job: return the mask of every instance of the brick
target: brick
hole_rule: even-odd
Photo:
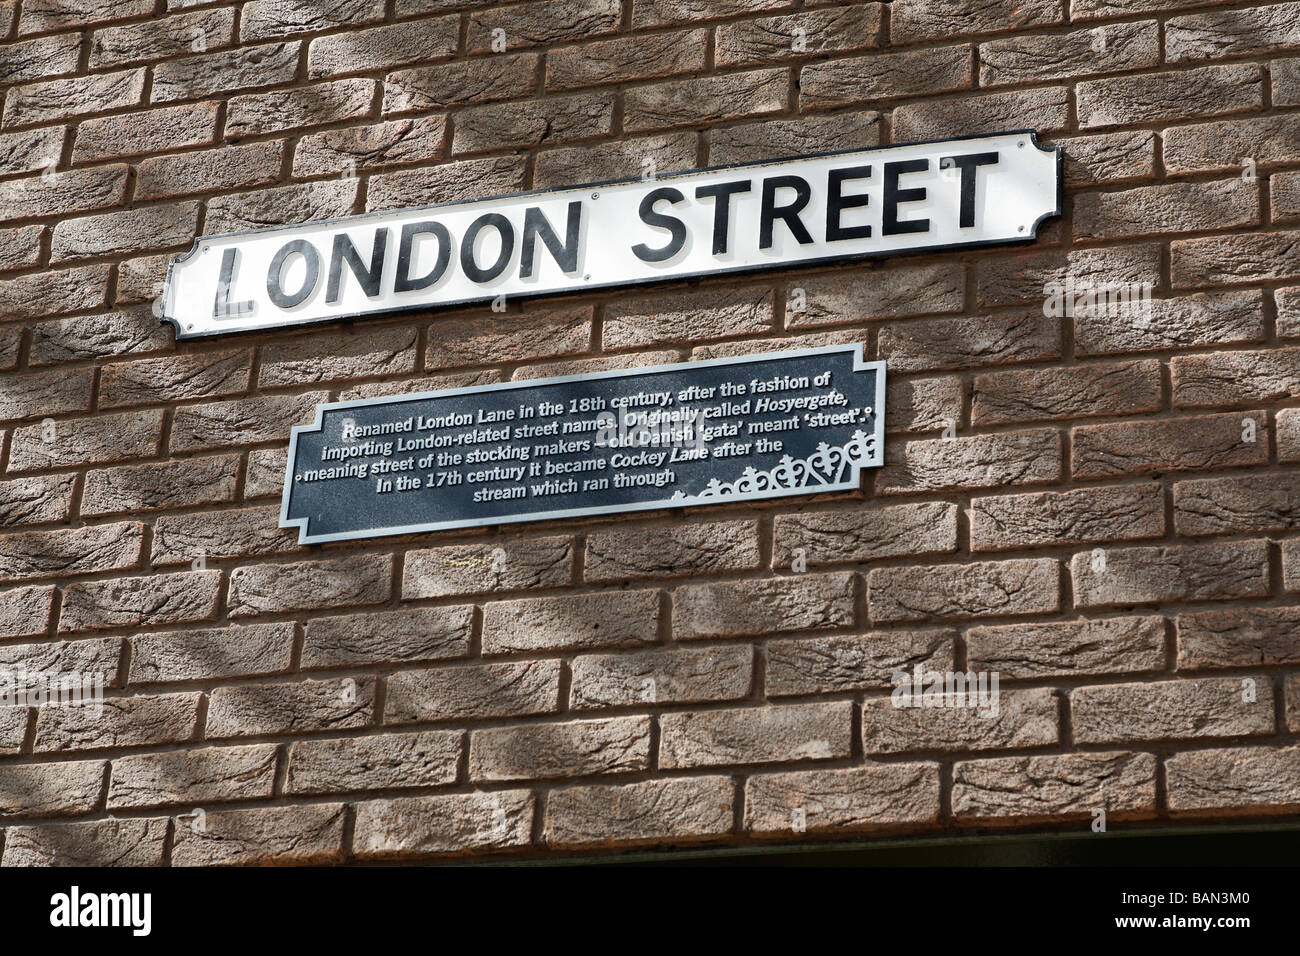
[[[681,843],[720,837],[731,831],[734,819],[735,789],[731,780],[725,777],[659,779],[619,786],[589,786],[560,789],[549,793],[545,812],[544,839],[551,848],[574,847],[620,846],[665,842]]]
[[[788,73],[783,69],[764,69],[744,73],[720,75],[688,80],[672,80],[627,90],[624,95],[624,128],[630,132],[712,123],[724,120],[746,118],[782,111],[788,106],[789,92]]]
[[[292,395],[275,395],[221,402],[211,402],[178,408],[174,416],[169,446],[172,453],[251,444],[281,439],[293,425],[309,422],[314,419],[315,406],[328,400],[328,393],[318,391]]]
[[[1166,57],[1171,62],[1191,62],[1244,55],[1257,56],[1300,49],[1300,29],[1297,25],[1300,8],[1298,3],[1282,3],[1252,8],[1211,12],[1173,18],[1166,23]]]
[[[111,313],[77,317],[32,325],[32,339],[28,357],[29,365],[42,365],[164,350],[172,348],[172,338],[168,327],[159,322],[150,309],[130,309]]]
[[[271,675],[287,672],[290,668],[294,641],[294,626],[292,622],[253,624],[241,627],[219,627],[182,630],[132,636],[129,681],[132,685]]]
[[[293,553],[300,550],[292,530],[278,528],[279,508],[250,508],[241,510],[210,511],[186,515],[164,515],[155,520],[153,546],[151,560],[155,567],[212,559],[216,560]]]
[[[343,858],[344,806],[340,804],[318,804],[210,813],[205,816],[203,828],[181,825],[176,826],[172,858],[174,866],[201,866],[276,864],[281,865],[316,865],[341,862]]]
[[[428,328],[425,361],[427,369],[443,369],[497,362],[513,362],[525,359],[584,353],[590,349],[592,316],[589,306],[560,311],[546,311],[512,317],[510,321],[486,326],[476,318],[449,319],[436,322]]]
[[[924,315],[961,311],[964,300],[965,272],[961,264],[943,263],[931,265],[902,267],[866,271],[849,276],[831,276],[800,280],[794,288],[803,290],[803,310],[795,311],[787,304],[787,325],[792,329],[909,315]]]
[[[1154,12],[1162,12],[1210,4],[1213,0],[1072,0],[1070,13],[1072,20],[1081,21],[1086,20],[1107,19]]]
[[[202,352],[104,365],[101,371],[99,398],[101,407],[127,407],[200,398],[217,398],[243,392],[249,388],[252,351],[246,347],[228,350]]]
[[[954,751],[1051,746],[1059,741],[1058,701],[1050,687],[999,692],[991,705],[969,706],[920,705],[896,706],[893,697],[876,697],[865,700],[862,705],[862,743],[866,754],[885,754],[927,750]]]
[[[757,523],[751,520],[679,524],[646,528],[593,531],[587,535],[583,574],[586,581],[608,583],[661,577],[665,578],[757,569],[760,563]]]
[[[1071,284],[1078,289],[1126,287],[1148,283],[1153,286],[1161,280],[1160,247],[1147,243],[1140,244],[1081,249],[1069,251],[1039,251],[1018,255],[1000,254],[982,261],[977,266],[978,302],[985,307],[1029,303],[1042,308],[1047,302],[1051,287]]]
[[[523,191],[526,169],[524,161],[519,155],[461,161],[433,167],[399,171],[375,175],[369,180],[367,196],[367,211],[394,209],[484,198]]]
[[[1075,427],[1072,433],[1072,467],[1075,478],[1086,479],[1259,464],[1267,460],[1266,419],[1262,412],[1252,412],[1179,418],[1160,421],[1130,422]],[[1249,434],[1248,420],[1253,422],[1257,433],[1254,441],[1245,441]]]
[[[98,805],[107,763],[101,760],[0,766],[0,819],[19,816],[64,817],[91,812]],[[9,839],[5,839],[7,853]]]
[[[353,26],[383,19],[384,4],[379,0],[338,0],[327,5],[312,3],[307,0],[254,0],[243,8],[240,30],[240,41],[268,39],[347,26]]]
[[[493,53],[493,30],[504,29],[506,49],[595,37],[615,31],[622,21],[622,6],[619,0],[535,0],[482,12],[471,12],[468,17],[467,46],[470,53]]]
[[[1198,239],[1178,240],[1171,243],[1171,266],[1174,287],[1183,287],[1222,284],[1228,285],[1300,277],[1300,233],[1278,232]]]
[[[462,656],[468,654],[473,612],[473,606],[423,608],[316,618],[308,622],[300,666],[305,670],[385,662],[412,663]]]
[[[1174,486],[1174,511],[1175,527],[1181,536],[1194,536],[1264,531],[1288,531],[1300,525],[1300,473],[1213,479],[1200,479],[1177,482]]]
[[[796,155],[875,146],[879,144],[881,136],[880,113],[872,110],[853,113],[837,113],[832,116],[815,116],[792,119],[772,119],[711,130],[709,134],[709,164],[724,164],[783,158]]]
[[[800,102],[804,109],[823,109],[853,104],[862,104],[900,97],[965,90],[973,87],[972,50],[968,44],[947,47],[870,55],[810,64],[802,69],[800,75]]]
[[[382,603],[389,598],[391,589],[391,555],[359,555],[327,561],[308,561],[286,564],[242,565],[231,572],[227,603],[231,617],[268,613]]]
[[[456,779],[463,735],[459,730],[388,735],[373,737],[296,741],[290,749],[286,789],[292,793],[309,795],[434,786],[452,783]]]
[[[1260,167],[1300,160],[1300,114],[1281,114],[1273,117],[1243,118],[1175,127],[1162,131],[1162,157],[1166,170],[1171,173],[1242,171],[1250,158]]]
[[[313,335],[263,347],[258,380],[259,387],[275,387],[333,381],[415,371],[417,331],[412,327],[380,328],[363,335],[351,330]]]
[[[658,174],[696,167],[696,135],[687,131],[658,136],[627,138],[615,142],[548,150],[538,155],[533,178],[533,188],[569,187],[577,184],[598,182],[640,176],[648,166]]]
[[[635,348],[689,341],[694,342],[744,335],[757,335],[773,330],[775,322],[772,289],[761,286],[699,292],[625,300],[605,305],[601,344],[606,349]]]
[[[958,369],[1055,358],[1060,355],[1060,321],[1046,318],[1041,313],[972,319],[963,317],[927,319],[889,325],[880,331],[878,354],[898,373]]]
[[[1256,343],[1264,340],[1261,293],[1254,291],[1201,293],[1154,301],[1140,314],[1141,322],[1134,322],[1134,316],[1099,308],[1086,310],[1074,317],[1075,347],[1078,355],[1093,355],[1173,349],[1219,344]]]
[[[1300,57],[1275,61],[1271,64],[1272,84],[1272,101],[1274,105],[1295,105],[1300,104]]]
[[[1300,220],[1300,175],[1294,172],[1276,173],[1270,177],[1270,199],[1271,219],[1272,223],[1294,223]]]
[[[765,691],[768,696],[784,696],[835,693],[889,687],[895,674],[905,672],[918,663],[946,671],[954,666],[955,630],[935,629],[877,632],[847,636],[811,637],[772,641],[766,647]]]
[[[799,833],[829,835],[874,830],[893,825],[936,822],[940,811],[940,786],[937,764],[879,764],[842,769],[755,775],[748,780],[745,792],[745,831],[758,835],[782,835],[794,833],[795,818],[799,814]]]
[[[11,827],[5,830],[4,866],[144,867],[163,865],[168,821],[164,818],[149,819],[110,819],[84,823]]]
[[[470,734],[469,775],[474,781],[505,781],[617,774],[646,769],[650,764],[650,737],[651,721],[649,717],[622,717],[615,718],[476,730]]]
[[[1051,545],[1070,545],[1161,537],[1165,532],[1163,487],[1154,482],[1141,484],[1080,489],[1074,491],[980,497],[972,499],[969,511],[971,550],[992,551]]]
[[[1161,617],[1116,617],[1099,619],[973,627],[966,632],[967,664],[974,671],[998,672],[1006,679],[1068,678],[1076,675],[1092,675],[1110,673],[1134,673],[1162,670],[1165,663],[1165,629]]]
[[[606,93],[589,93],[537,101],[493,104],[466,109],[457,113],[451,152],[455,155],[567,143],[610,135],[613,127],[614,98]]]
[[[0,709],[0,755],[17,755],[21,753],[27,739],[30,711],[26,707],[22,708],[6,706]]]
[[[4,63],[0,64],[0,82],[7,86],[25,81],[41,79],[77,72],[82,35],[74,33],[65,33],[6,44],[6,54]],[[7,33],[7,28],[0,27],[0,35]]]
[[[118,306],[155,300],[162,295],[165,276],[169,260],[167,255],[156,255],[139,257],[117,263],[117,285],[115,302]],[[141,192],[139,177],[137,177],[137,198],[145,198]]]
[[[491,602],[485,606],[483,613],[482,646],[485,655],[522,651],[584,649],[634,646],[655,642],[657,631],[659,592],[652,590],[614,592],[608,591],[584,595]]]
[[[62,474],[21,478],[0,483],[0,524],[11,526],[66,520],[71,511],[71,502],[76,476],[72,474]]]
[[[1176,356],[1171,362],[1173,401],[1176,406],[1195,408],[1283,400],[1300,396],[1300,348],[1274,348],[1255,351],[1233,351],[1191,356]]]
[[[1241,811],[1257,808],[1270,812],[1292,812],[1300,803],[1300,747],[1246,747],[1187,752],[1171,755],[1166,761],[1167,797],[1171,813],[1195,813],[1199,811],[1226,809]]]
[[[914,433],[940,430],[956,423],[960,417],[963,400],[963,383],[954,377],[888,381],[885,407],[885,425],[887,433],[902,432]]]
[[[62,219],[54,228],[51,244],[51,262],[58,262],[179,246],[191,243],[196,234],[198,215],[197,201],[154,206],[75,219]]]
[[[0,536],[0,580],[8,581],[33,577],[60,577],[130,568],[140,559],[144,525],[134,522],[112,523],[73,529],[11,533]]]
[[[31,674],[37,673],[80,678],[83,687],[88,678],[92,684],[102,681],[102,688],[113,689],[120,686],[118,675],[123,642],[117,638],[84,639],[0,646],[0,665],[7,670],[24,670]],[[107,698],[104,706],[113,706],[123,699]],[[94,707],[86,707],[83,712],[94,715]]]
[[[16,420],[43,415],[48,416],[71,412],[89,411],[91,385],[93,371],[89,369],[72,370],[54,370],[29,374],[5,376],[0,382],[0,421]]]
[[[1104,809],[1108,816],[1148,816],[1155,812],[1156,758],[1146,753],[1108,752],[1026,757],[1012,757],[960,762],[954,765],[952,803],[954,816],[964,819],[1090,819],[1096,809]]]
[[[43,636],[48,629],[54,591],[53,586],[29,586],[6,590],[0,594],[0,637],[6,639]]]
[[[546,63],[548,89],[557,90],[661,77],[704,70],[708,34],[707,30],[692,30],[595,41],[548,51]]]
[[[995,0],[962,12],[961,32],[973,34],[994,33],[1032,27],[1048,26],[1061,22],[1062,12],[1059,5],[1048,0],[1032,0],[1026,3],[1009,0]],[[952,7],[938,0],[901,0],[891,6],[891,42],[899,44],[947,39],[953,32]]]
[[[578,656],[571,664],[571,707],[575,710],[595,710],[617,707],[737,700],[748,695],[751,689],[754,660],[753,649],[747,646],[644,651],[633,653]]]
[[[1061,473],[1061,443],[1059,433],[1050,429],[1027,430],[966,437],[910,441],[893,454],[886,448],[886,465],[876,474],[876,490],[879,495],[902,494],[958,488],[974,489],[1042,484],[1057,480]]]
[[[445,390],[500,383],[505,380],[502,373],[494,369],[459,372],[439,375],[429,375],[396,381],[390,380],[359,384],[340,390],[339,397],[342,401],[386,397],[396,394]],[[287,462],[282,457],[280,470],[282,483],[284,466]],[[278,487],[274,493],[279,494]]]
[[[851,625],[854,621],[853,574],[841,573],[801,575],[679,587],[673,594],[673,633],[677,640],[824,629]]]
[[[757,708],[662,714],[659,719],[661,736],[659,766],[666,769],[772,763],[792,761],[843,758],[850,753],[852,702],[839,702],[765,706]]]
[[[124,199],[128,168],[124,165],[110,165],[0,182],[0,222],[33,217],[63,217],[75,212],[84,212],[120,205]],[[5,285],[11,288],[25,280],[15,279]]]
[[[342,217],[352,213],[356,198],[357,180],[343,179],[299,184],[217,197],[209,200],[204,232],[230,232],[260,229],[269,224],[295,224],[301,222]]]
[[[1204,117],[1254,111],[1261,107],[1263,82],[1260,68],[1254,64],[1237,64],[1082,82],[1076,86],[1076,101],[1080,128],[1088,128]]]
[[[1244,701],[1243,680],[1236,678],[1211,679],[1166,681],[1146,684],[1119,684],[1077,688],[1070,693],[1073,737],[1080,743],[1121,743],[1129,741],[1231,737],[1271,733],[1274,729],[1272,684],[1263,677],[1256,681],[1257,700]]]
[[[103,699],[102,705],[73,707],[44,707],[39,710],[34,747],[35,752],[57,752],[179,743],[190,740],[195,732],[201,694],[193,693]]]
[[[419,67],[391,72],[384,80],[383,113],[387,115],[409,112],[424,112],[469,103],[483,103],[522,97],[536,89],[539,59],[538,54],[525,53],[492,56],[428,67]]]
[[[145,808],[178,805],[196,805],[271,797],[277,757],[276,745],[263,744],[237,747],[209,747],[117,757],[113,762],[107,804],[110,809]],[[177,827],[178,833],[189,827]]]
[[[93,471],[86,475],[82,494],[81,513],[87,516],[129,514],[233,501],[239,459],[234,456],[201,457],[133,466],[121,466]]]
[[[1291,665],[1300,662],[1300,607],[1266,607],[1204,611],[1177,615],[1177,668],[1192,671],[1236,667]]]
[[[777,515],[774,520],[773,566],[782,569],[790,567],[797,553],[810,567],[846,562],[865,562],[883,558],[929,554],[953,553],[957,548],[957,509],[954,505],[936,502],[865,509],[817,511]]]
[[[875,47],[879,44],[882,24],[882,5],[875,2],[815,10],[807,10],[788,15],[739,21],[720,25],[716,30],[714,59],[718,66],[749,65],[815,56],[821,56]]]
[[[1082,240],[1093,240],[1138,237],[1158,234],[1218,230],[1258,224],[1260,220],[1258,191],[1236,178],[1222,180],[1145,186],[1117,192],[1087,193],[1074,197],[1074,238]]]
[[[431,854],[479,852],[525,846],[530,843],[534,812],[534,796],[525,789],[366,801],[357,804],[353,843],[356,855],[364,860],[403,857]]]
[[[92,37],[90,63],[91,68],[129,65],[194,52],[198,49],[210,51],[229,46],[233,39],[234,8],[217,8],[152,19],[146,21],[97,29]]]
[[[9,196],[23,196],[22,190],[37,188],[48,185],[49,181],[47,177],[61,175],[54,171],[60,162],[66,132],[61,126],[43,129],[35,129],[0,135],[0,172],[7,174],[40,171],[44,174],[39,183],[28,180],[13,182]]]
[[[340,173],[346,170],[359,170],[427,162],[441,156],[446,138],[446,119],[441,115],[392,120],[377,124],[319,131],[302,136],[294,149],[293,174],[298,177]]]
[[[385,724],[402,724],[415,722],[527,716],[554,713],[559,710],[560,666],[559,661],[530,661],[397,672],[388,678],[384,720]]]
[[[24,34],[43,32],[60,29],[81,28],[89,24],[147,14],[153,9],[153,4],[147,0],[125,0],[121,2],[110,2],[106,0],[28,0],[22,11],[19,33]]]
[[[9,128],[49,123],[84,114],[101,114],[127,109],[142,102],[146,70],[139,68],[64,79],[49,80],[11,87],[5,96],[4,111],[6,124]]]
[[[72,160],[77,163],[143,155],[196,146],[211,145],[215,140],[219,104],[215,102],[201,102],[89,120],[80,124],[77,129]]]
[[[1054,143],[1062,147],[1064,159],[1064,176],[1066,184],[1070,186],[1117,183],[1154,177],[1154,150],[1155,134],[1147,129],[1134,131],[1062,138]],[[1167,139],[1163,146],[1167,152]]]
[[[41,244],[44,228],[41,224],[0,229],[0,271],[8,271],[20,269],[38,264],[42,255]],[[22,329],[4,331],[6,345],[3,350],[6,364],[16,364],[17,358],[16,336]]]
[[[216,615],[217,593],[222,572],[213,570],[71,583],[65,586],[59,624],[59,632],[69,632],[172,624],[213,619]]]
[[[1269,591],[1267,547],[1261,540],[1222,543],[1104,550],[1100,553],[1082,553],[1074,555],[1071,564],[1076,606],[1080,608],[1181,601],[1203,601],[1265,596]]]
[[[320,37],[311,41],[308,52],[308,77],[315,79],[350,73],[387,69],[452,57],[458,46],[460,17],[446,16]]]
[[[272,448],[268,449],[253,449],[248,454],[248,463],[244,492],[245,500],[271,496],[279,497],[282,493],[287,465],[287,448]]]
[[[868,602],[872,622],[921,621],[1019,615],[1052,612],[1060,610],[1060,567],[1054,559],[1019,559],[997,562],[977,562],[955,565],[878,568],[870,572]]]
[[[407,553],[403,572],[402,599],[413,599],[564,586],[572,581],[572,540],[564,535],[488,544],[452,545]]]
[[[642,0],[633,11],[632,27],[636,30],[678,22],[704,20],[741,15],[753,15],[786,8],[790,5],[789,0]]]
[[[995,372],[976,377],[972,388],[971,425],[1009,424],[1067,418],[1131,414],[1158,411],[1161,401],[1161,363],[1156,360],[1083,365],[1066,368]]]
[[[353,679],[343,680],[318,680],[219,687],[209,692],[204,736],[212,739],[350,729],[370,725],[373,716],[375,683],[371,678]]]
[[[894,112],[894,140],[901,142],[919,141],[980,133],[990,134],[1016,128],[1032,128],[1044,133],[1062,130],[1067,126],[1069,113],[1065,87],[988,94],[899,106]]]
[[[247,136],[268,134],[360,118],[369,114],[376,97],[377,85],[375,80],[355,78],[315,84],[292,90],[249,94],[232,97],[227,103],[225,134],[227,139],[237,141]]]
[[[1144,69],[1156,66],[1160,61],[1160,41],[1157,21],[1151,20],[1078,30],[1067,33],[995,40],[980,45],[980,85],[984,87],[1067,79],[1096,74]]]
[[[1278,412],[1275,419],[1279,461],[1292,462],[1300,461],[1300,410],[1283,409]]]
[[[233,146],[173,156],[151,157],[140,162],[135,196],[140,199],[149,199],[263,185],[275,182],[279,178],[284,146],[283,142],[261,142],[242,146]]]
[[[151,457],[157,454],[162,432],[162,411],[144,411],[81,419],[65,420],[47,425],[37,424],[15,429],[10,447],[9,473],[90,464],[98,464],[136,457]]]

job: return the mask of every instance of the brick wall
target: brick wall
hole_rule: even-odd
[[[1300,808],[1300,136],[1300,5],[1151,0],[916,0],[840,5],[789,0],[246,0],[0,0],[0,666],[106,675],[104,708],[0,708],[0,822],[4,864],[322,862],[472,854],[545,855],[703,842],[725,844],[1002,830],[1084,830],[1104,808],[1110,828],[1295,816]],[[167,263],[198,235],[703,165],[1023,127],[1066,149],[1066,212],[1032,245],[511,304],[504,315],[481,308],[180,345],[152,313]],[[322,401],[847,342],[888,363],[887,461],[855,494],[305,547],[276,527],[287,436]],[[915,667],[999,673],[1000,713],[893,707],[890,677]],[[1150,315],[1045,315],[1046,286],[1063,281],[1153,285]]]

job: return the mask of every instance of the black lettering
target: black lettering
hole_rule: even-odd
[[[468,228],[463,238],[460,254],[460,262],[465,275],[476,283],[490,281],[500,276],[505,269],[513,253],[514,245],[514,233],[510,221],[504,216],[497,213],[487,213],[474,220]],[[477,237],[480,231],[489,226],[495,227],[501,238],[501,247],[497,258],[493,264],[485,269],[479,267],[474,258],[474,250]]]
[[[940,160],[940,169],[957,167],[961,170],[960,202],[960,218],[959,223],[961,228],[969,228],[975,226],[975,206],[977,170],[979,166],[998,164],[1000,155],[996,152],[986,152],[945,157]]]
[[[695,191],[695,199],[711,198],[715,200],[712,245],[712,255],[724,255],[729,247],[730,199],[734,194],[751,192],[751,181],[744,180],[697,187]]]
[[[647,262],[661,262],[673,257],[684,247],[687,237],[686,225],[679,218],[654,211],[654,206],[660,201],[666,201],[674,205],[685,200],[684,195],[677,189],[670,187],[661,187],[646,193],[639,205],[639,216],[644,223],[651,226],[668,230],[670,234],[669,242],[658,249],[654,249],[643,243],[632,247],[633,253],[641,260]]]
[[[536,239],[540,238],[556,262],[565,274],[571,274],[577,271],[578,252],[582,206],[581,201],[573,201],[568,205],[565,241],[562,245],[553,227],[538,207],[526,208],[521,246],[521,257],[520,278],[528,278],[534,273]]]
[[[840,221],[843,210],[868,206],[870,196],[866,194],[846,196],[842,195],[842,186],[845,180],[858,180],[870,178],[872,171],[871,165],[834,169],[829,172],[826,223],[826,241],[833,241],[864,238],[871,238],[873,228],[868,224],[853,226],[842,226]]]
[[[399,258],[394,284],[394,292],[406,292],[424,289],[436,283],[444,274],[449,264],[451,251],[451,238],[445,226],[435,221],[422,222],[405,224],[402,228],[399,244]],[[438,243],[438,257],[432,270],[423,277],[411,278],[410,273],[414,240],[416,236],[426,234],[436,236]]]
[[[334,236],[327,285],[326,303],[338,303],[341,294],[342,268],[345,261],[367,297],[372,298],[379,294],[388,236],[388,228],[380,227],[375,230],[370,266],[366,266],[347,233],[339,233]]]
[[[929,169],[928,158],[895,162],[885,162],[884,169],[882,231],[883,235],[894,235],[927,232],[931,226],[928,218],[901,222],[898,217],[898,208],[901,203],[921,201],[927,197],[927,190],[923,187],[904,189],[899,188],[899,177],[907,173],[922,172]]]
[[[320,257],[315,247],[308,240],[299,239],[288,242],[277,251],[269,266],[266,284],[268,296],[279,309],[290,309],[296,307],[310,296],[318,284],[320,268]],[[306,274],[302,288],[295,293],[289,294],[283,288],[283,274],[286,261],[294,254],[302,255],[306,265]]]
[[[810,244],[814,241],[798,215],[806,206],[811,197],[811,188],[806,180],[799,176],[787,175],[764,178],[760,219],[760,249],[770,249],[773,244],[773,227],[776,219],[782,220],[799,244]],[[795,189],[795,199],[787,204],[778,207],[775,202],[776,191],[779,187]]]
[[[235,281],[238,251],[234,246],[224,249],[212,314],[213,318],[229,318],[255,312],[255,303],[249,300],[236,303],[229,302],[230,291]]]

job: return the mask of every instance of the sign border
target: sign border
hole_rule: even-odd
[[[832,150],[743,163],[725,164],[674,171],[657,177],[653,182],[666,182],[690,175],[734,169],[752,168],[842,155],[874,153],[903,147],[935,145],[1004,136],[1027,135],[1032,148],[1056,154],[1056,209],[1043,214],[1029,227],[1024,238],[1000,239],[784,261],[756,266],[732,266],[690,273],[675,273],[657,278],[596,283],[570,289],[514,294],[509,300],[525,301],[620,288],[634,288],[720,276],[754,275],[774,271],[816,267],[957,250],[1026,245],[1035,241],[1043,222],[1063,215],[1064,187],[1063,150],[1061,146],[1042,147],[1035,129],[1015,129],[882,145],[857,149]],[[333,225],[380,217],[385,213],[402,213],[441,209],[481,202],[543,196],[555,193],[643,182],[637,176],[587,183],[583,183],[389,210],[378,210],[354,215],[197,237],[188,251],[169,260],[162,298],[161,322],[172,324],[177,340],[199,340],[277,330],[309,329],[326,324],[376,319],[416,312],[439,312],[493,301],[493,294],[447,301],[415,303],[373,311],[345,313],[292,323],[272,322],[226,331],[214,330],[186,333],[179,319],[170,315],[174,290],[172,279],[175,268],[195,256],[207,240],[263,235],[311,226]]]
[[[279,524],[280,528],[298,528],[300,545],[403,535],[433,531],[512,524],[621,513],[768,500],[776,498],[853,490],[860,487],[862,469],[883,464],[886,362],[882,360],[865,361],[863,354],[865,343],[850,344],[758,353],[694,362],[683,362],[539,379],[534,379],[318,404],[312,425],[292,425]],[[320,535],[309,535],[307,518],[288,518],[288,512],[300,434],[321,431],[325,411],[437,398],[534,387],[541,385],[643,375],[667,371],[680,371],[685,365],[702,368],[836,353],[853,353],[853,372],[877,371],[875,412],[879,442],[872,462],[850,465],[851,474],[841,483],[816,487],[813,491],[805,487],[713,497],[696,497],[531,513],[514,516],[497,516]]]

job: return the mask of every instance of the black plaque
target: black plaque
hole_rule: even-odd
[[[855,489],[862,467],[879,467],[883,457],[884,362],[863,362],[861,345],[853,344],[319,405],[314,425],[293,427],[280,525],[299,528],[301,544],[445,529],[759,499]]]

